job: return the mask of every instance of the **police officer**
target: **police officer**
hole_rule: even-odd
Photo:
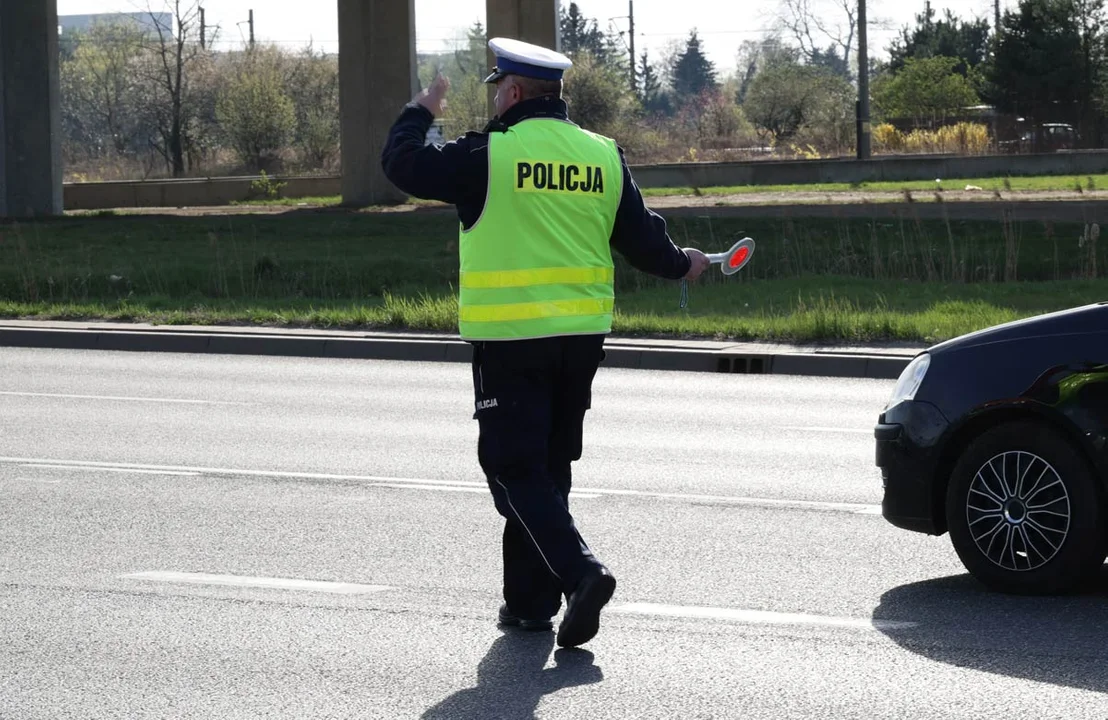
[[[611,330],[614,293],[613,247],[639,270],[668,279],[696,279],[710,264],[700,250],[678,248],[669,238],[664,220],[647,208],[616,142],[571,123],[562,95],[562,74],[573,64],[565,55],[520,41],[498,38],[489,41],[498,63],[486,82],[496,84],[496,115],[482,133],[471,132],[443,146],[424,143],[435,117],[442,113],[449,84],[442,76],[406,106],[390,133],[381,161],[387,177],[406,194],[456,205],[460,223],[459,327],[462,338],[473,345],[472,369],[479,434],[478,455],[498,512],[503,516],[503,597],[498,622],[527,630],[550,631],[564,595],[568,604],[557,634],[558,645],[571,648],[591,640],[598,630],[600,612],[614,594],[616,579],[583,540],[570,513],[571,463],[581,458],[583,419],[591,404],[591,385],[603,356],[603,339]]]

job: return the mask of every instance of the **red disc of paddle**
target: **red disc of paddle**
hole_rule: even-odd
[[[733,254],[730,260],[730,266],[733,268],[737,268],[741,267],[749,255],[751,249],[747,246],[743,246],[738,249],[738,251]]]

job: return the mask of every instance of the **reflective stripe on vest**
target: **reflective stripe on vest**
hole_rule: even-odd
[[[480,221],[460,235],[459,328],[463,338],[469,340],[523,339],[559,335],[610,332],[614,303],[614,268],[609,243],[622,192],[622,162],[615,142],[558,119],[534,119],[521,122],[505,132],[489,134],[489,193]]]
[[[461,321],[475,323],[487,323],[501,321],[511,322],[525,320],[609,314],[613,311],[614,299],[572,300],[491,305],[468,306],[459,309]]]
[[[482,271],[460,272],[460,288],[497,288],[566,283],[579,284],[589,284],[596,283],[609,284],[614,282],[614,268],[545,268],[532,270]]]

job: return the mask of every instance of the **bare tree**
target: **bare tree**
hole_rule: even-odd
[[[800,61],[799,50],[788,44],[776,33],[768,33],[760,40],[745,40],[740,45],[736,57],[738,87],[735,99],[739,104],[743,103],[751,84],[756,76],[767,69],[784,64],[796,64]]]
[[[78,42],[71,58],[62,64],[62,83],[65,90],[64,100],[67,111],[80,116],[92,132],[96,144],[108,147],[118,155],[123,156],[132,150],[137,129],[136,112],[137,88],[134,76],[135,63],[141,51],[142,29],[128,22],[98,23]]]
[[[190,132],[195,115],[189,85],[189,70],[205,52],[199,43],[200,0],[164,0],[163,8],[169,6],[173,23],[168,27],[147,0],[146,11],[151,20],[151,32],[147,34],[146,47],[152,56],[145,65],[144,80],[149,83],[153,94],[148,98],[150,117],[156,136],[150,140],[152,148],[161,154],[174,177],[180,177],[187,172],[186,157],[190,149]]]
[[[850,70],[856,61],[856,45],[858,34],[858,0],[778,0],[777,10],[767,12],[769,30],[774,34],[780,33],[794,41],[800,52],[800,58],[807,64],[827,67],[852,80],[856,74]],[[875,14],[870,6],[868,14],[867,28],[889,30],[895,25],[889,17]],[[870,0],[870,5],[876,4]]]
[[[300,150],[302,161],[312,170],[327,169],[337,158],[341,143],[339,100],[339,81],[337,57],[318,54],[309,46],[289,62],[290,74],[286,82],[288,92],[294,104],[296,120],[295,140]],[[452,93],[450,106],[453,106],[456,95]],[[481,101],[487,103],[482,87]]]
[[[686,46],[686,42],[681,39],[674,38],[667,41],[662,48],[660,52],[661,57],[657,65],[660,69],[660,73],[662,85],[672,91],[678,89],[675,87],[674,70],[678,59]]]
[[[781,0],[774,23],[797,43],[802,57],[808,64],[822,64],[820,59],[826,59],[827,51],[832,50],[849,67],[854,49],[857,32],[857,0]]]

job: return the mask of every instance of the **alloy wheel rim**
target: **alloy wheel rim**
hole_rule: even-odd
[[[1058,472],[1044,459],[1030,452],[1011,451],[996,455],[981,466],[971,483],[966,505],[970,533],[978,550],[994,564],[1008,571],[1025,572],[1037,569],[1048,563],[1059,551],[1068,535],[1071,521],[1071,504],[1067,489]]]

